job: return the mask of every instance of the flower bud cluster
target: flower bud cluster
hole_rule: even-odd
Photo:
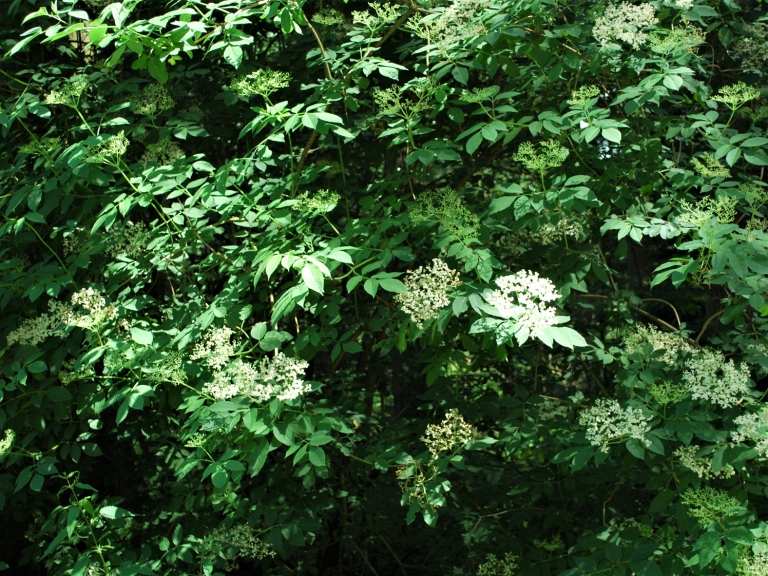
[[[477,435],[477,431],[473,426],[466,422],[456,409],[451,409],[446,414],[445,418],[441,423],[436,425],[432,424],[428,425],[424,435],[421,439],[427,446],[433,458],[437,458],[439,453],[445,451],[450,451],[456,446],[461,447],[470,441]]]
[[[372,31],[377,29],[388,22],[393,22],[403,13],[402,8],[396,4],[388,3],[383,4],[379,2],[368,2],[369,7],[376,13],[374,15],[366,11],[352,11],[353,23],[364,25]]]
[[[47,137],[24,144],[19,147],[19,152],[37,155],[43,155],[51,153],[56,148],[60,145],[61,141],[60,137]]]
[[[649,40],[650,46],[652,50],[658,53],[667,54],[678,49],[683,49],[690,53],[697,53],[697,47],[706,42],[706,35],[703,29],[685,22],[683,26],[673,27],[671,31],[663,36],[656,33],[651,34]]]
[[[768,572],[768,550],[763,549],[755,550],[745,547],[739,550],[738,562],[735,574],[739,576],[765,576]]]
[[[460,98],[461,101],[469,103],[478,103],[494,97],[499,91],[499,86],[488,86],[490,87],[478,88],[474,88],[470,91],[466,89],[462,90]]]
[[[716,217],[720,223],[728,223],[734,221],[736,214],[736,206],[738,202],[737,198],[729,196],[719,196],[714,199],[708,197],[699,201],[694,205],[684,200],[680,203],[681,212],[677,218],[679,221],[689,223],[700,228],[714,217]]]
[[[229,86],[240,96],[247,97],[254,95],[260,95],[267,98],[273,93],[280,89],[288,87],[291,79],[290,73],[266,69],[261,69],[247,75],[234,78]]]
[[[577,90],[572,92],[571,98],[568,100],[568,104],[573,105],[579,105],[586,106],[590,100],[599,96],[600,90],[597,86],[591,85],[582,86]]]
[[[568,155],[568,150],[555,140],[546,140],[539,142],[543,152],[536,152],[536,150],[531,142],[525,142],[520,145],[517,152],[513,156],[513,160],[523,163],[526,168],[532,171],[539,171],[551,168],[559,167],[564,162]]]
[[[708,480],[715,478],[729,478],[735,474],[734,470],[729,464],[717,472],[712,469],[712,457],[699,457],[697,455],[701,448],[698,444],[697,445],[682,446],[673,453],[673,456],[679,459],[681,465],[695,473],[700,478]]]
[[[74,78],[67,84],[58,90],[54,90],[47,94],[44,101],[47,104],[76,105],[80,97],[90,84],[87,78],[83,76],[79,76]]]
[[[326,26],[330,26],[334,25],[343,24],[345,20],[343,14],[338,10],[331,8],[327,8],[314,14],[312,18],[313,22]]]
[[[393,298],[401,305],[402,310],[409,315],[419,329],[423,328],[423,323],[438,316],[440,311],[450,304],[448,293],[450,289],[461,285],[458,273],[450,268],[443,260],[436,257],[428,268],[420,267],[408,272],[405,281],[406,293],[398,294]]]
[[[250,559],[260,560],[266,557],[274,557],[275,553],[266,542],[257,537],[252,527],[246,524],[239,524],[227,529],[218,528],[204,538],[203,543],[203,556],[215,556],[231,547],[235,547],[240,550],[233,557],[242,557]]]
[[[135,224],[129,221],[124,226],[114,229],[106,239],[107,248],[107,252],[111,257],[116,258],[120,256],[125,256],[134,259],[145,249],[149,235],[145,224],[141,222]]]
[[[463,205],[461,195],[456,191],[448,187],[444,187],[434,190],[429,190],[420,194],[415,204],[411,207],[409,215],[412,224],[416,225],[422,222],[433,221],[433,218],[437,218],[443,227],[462,243],[466,243],[471,238],[477,238],[479,234],[479,218]]]
[[[149,374],[150,381],[159,382],[166,382],[175,385],[181,385],[187,382],[187,377],[183,367],[183,358],[181,352],[177,351],[172,351],[165,356],[161,362],[147,365],[143,370]]]
[[[692,517],[707,522],[709,522],[732,512],[740,506],[740,502],[735,498],[731,497],[727,492],[707,486],[707,487],[695,489],[691,488],[687,489],[682,495],[681,500],[683,504],[689,506],[688,514]]]
[[[722,103],[732,110],[735,110],[741,106],[752,100],[760,99],[760,91],[754,87],[746,85],[744,82],[740,81],[733,85],[724,87],[719,90],[717,95],[713,96],[711,99]]]
[[[594,406],[582,411],[579,416],[579,424],[586,428],[586,436],[592,445],[601,447],[603,452],[608,452],[608,445],[614,441],[634,438],[642,441],[648,447],[651,442],[644,437],[651,429],[651,417],[646,417],[641,409],[629,407],[622,408],[617,400],[600,398],[596,401]]]
[[[175,103],[166,86],[159,84],[149,84],[140,93],[133,95],[130,99],[131,104],[130,109],[135,113],[148,116],[154,116],[165,110],[173,108]]]
[[[694,348],[691,344],[678,334],[661,332],[653,326],[646,326],[638,323],[631,332],[625,335],[623,339],[624,350],[626,355],[630,355],[642,352],[644,346],[650,344],[655,352],[663,351],[663,355],[656,355],[654,359],[670,366],[673,366],[678,356],[681,352],[693,353]]]
[[[145,167],[150,164],[155,163],[160,166],[164,166],[171,165],[178,160],[185,157],[185,154],[181,147],[170,139],[170,137],[167,137],[154,144],[147,145],[145,151],[142,156],[141,161]]]
[[[234,332],[229,328],[225,326],[219,328],[215,327],[209,328],[206,332],[202,341],[198,342],[195,346],[194,350],[190,357],[191,360],[204,360],[204,364],[213,370],[218,370],[224,367],[229,363],[230,359],[235,353],[236,346],[240,343],[237,341],[233,342]]]
[[[634,5],[627,2],[623,2],[618,5],[609,5],[602,16],[596,20],[593,30],[594,37],[605,47],[614,40],[619,40],[631,45],[635,49],[639,49],[647,40],[648,34],[642,30],[658,23],[654,7],[649,3]]]
[[[697,157],[693,157],[692,160],[694,170],[703,176],[710,178],[727,178],[731,176],[730,170],[722,165],[711,153],[706,152]]]
[[[477,576],[514,576],[518,567],[517,561],[519,557],[509,552],[505,554],[503,561],[499,559],[495,554],[488,554],[485,562],[478,567]]]
[[[437,18],[412,18],[409,25],[419,37],[426,39],[444,50],[453,45],[478,38],[486,34],[488,29],[482,20],[485,10],[491,6],[489,0],[456,0],[446,8]]]
[[[290,208],[295,211],[301,211],[313,213],[321,213],[330,212],[339,203],[341,196],[337,193],[326,189],[322,189],[316,192],[305,192],[296,197],[296,203]]]
[[[124,131],[120,131],[117,135],[110,136],[100,144],[89,149],[88,153],[86,154],[85,161],[91,163],[106,163],[110,164],[118,161],[125,153],[129,144],[128,139],[124,136]]]
[[[536,272],[522,270],[513,274],[497,278],[494,283],[500,288],[485,295],[486,301],[497,309],[500,316],[513,320],[518,324],[528,329],[532,336],[537,337],[547,328],[557,324],[556,309],[545,304],[559,299],[560,295],[555,286],[550,280],[542,277]]]
[[[747,441],[753,442],[755,450],[762,456],[768,455],[768,409],[762,408],[757,412],[743,414],[734,419],[734,423],[737,427],[737,430],[731,433],[732,439],[739,443]]]

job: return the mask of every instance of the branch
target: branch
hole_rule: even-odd
[[[673,332],[677,332],[680,330],[667,322],[648,312],[638,307],[628,303],[625,304],[633,310],[653,320]],[[580,294],[575,296],[578,299],[595,299],[612,301],[616,299],[604,295],[590,294]],[[691,342],[698,344],[692,341]]]
[[[379,576],[376,571],[370,563],[364,553],[357,545],[352,539],[345,540],[350,543],[361,556],[368,567],[375,576]]]
[[[723,314],[727,309],[723,309],[710,316],[705,322],[694,342],[698,345],[700,340],[704,334],[707,328],[711,321]]]

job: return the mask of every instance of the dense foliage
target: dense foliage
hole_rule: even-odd
[[[4,2],[0,34],[0,334],[0,567],[14,574],[89,575],[337,574],[624,575],[768,575],[768,407],[763,406],[768,359],[768,105],[768,15],[757,0],[658,0],[637,4],[596,0],[407,0],[403,4],[289,0],[123,0],[14,0]]]

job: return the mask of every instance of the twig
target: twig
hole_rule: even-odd
[[[625,304],[633,310],[642,314],[674,332],[679,331],[674,326],[652,314],[638,307],[628,303]],[[604,295],[590,294],[580,294],[575,296],[578,299],[595,299],[612,301],[616,299]]]
[[[705,322],[694,342],[698,345],[700,340],[704,334],[707,328],[711,321],[723,314],[727,309],[723,309],[710,316]]]
[[[401,561],[388,542],[375,528],[372,521],[370,527],[372,532],[382,540],[387,548],[391,553],[395,559],[399,566],[404,576],[408,576],[406,572]]]
[[[365,562],[368,567],[375,576],[379,576],[376,571],[370,563],[367,558],[363,551],[358,547],[352,539],[346,540],[350,543],[361,556]]]
[[[679,315],[676,309],[672,304],[665,300],[658,298],[646,298],[641,301],[646,302],[652,301],[661,302],[668,305],[673,311],[675,315],[679,329],[681,323]]]

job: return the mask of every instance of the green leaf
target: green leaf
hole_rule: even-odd
[[[302,279],[309,289],[320,294],[323,294],[324,284],[324,279],[323,274],[318,267],[308,261],[301,270]]]
[[[621,133],[618,129],[614,128],[603,128],[601,132],[602,136],[607,140],[616,143],[621,143]]]
[[[677,492],[673,490],[665,489],[655,497],[652,501],[650,505],[650,512],[654,514],[666,508],[674,499],[677,493]]]
[[[153,342],[153,336],[152,332],[133,326],[130,329],[130,331],[132,340],[137,343],[146,346],[150,346]]]
[[[459,66],[455,66],[452,70],[452,75],[456,81],[463,85],[467,85],[469,77],[469,72],[466,68]]]
[[[59,386],[49,388],[46,392],[47,396],[54,402],[66,402],[72,400],[72,395],[68,389]]]
[[[399,280],[391,278],[382,278],[378,280],[381,287],[385,290],[389,292],[398,293],[406,293],[406,288],[404,284]]]
[[[33,362],[26,366],[26,368],[29,372],[33,374],[37,374],[45,372],[48,368],[45,362],[41,360],[38,360]]]
[[[321,447],[312,446],[309,450],[309,460],[312,465],[319,467],[324,467],[326,462],[326,458],[325,453]]]
[[[643,443],[640,439],[632,438],[626,442],[626,446],[629,452],[634,456],[639,459],[644,459],[645,448]]]
[[[211,480],[214,486],[219,489],[223,489],[227,485],[229,478],[227,471],[220,465],[217,464],[216,470],[211,474]]]
[[[148,59],[147,65],[149,73],[155,80],[161,84],[165,84],[168,80],[168,75],[166,67],[166,64],[157,58],[152,57]]]

